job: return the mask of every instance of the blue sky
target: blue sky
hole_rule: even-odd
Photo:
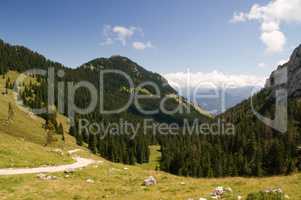
[[[188,67],[193,72],[209,73],[215,70],[227,74],[241,74],[259,76],[267,76],[276,66],[279,61],[288,58],[294,48],[301,43],[301,27],[298,15],[288,19],[282,17],[279,22],[281,29],[274,36],[285,36],[285,44],[279,43],[275,52],[267,52],[267,42],[277,42],[277,41],[262,41],[261,36],[265,33],[260,29],[264,18],[253,18],[248,14],[255,3],[263,7],[271,4],[271,0],[187,0],[164,1],[160,0],[92,0],[88,1],[72,0],[53,0],[49,1],[31,0],[22,1],[16,0],[0,0],[0,38],[14,44],[21,44],[39,52],[49,58],[62,63],[70,67],[75,67],[97,57],[108,57],[115,54],[127,56],[150,70],[162,73],[184,72]],[[121,27],[130,30],[125,40],[117,39],[121,30],[115,27]],[[230,21],[236,11],[237,17],[235,23]],[[112,43],[103,44],[111,38]],[[282,5],[285,0],[276,0]],[[300,0],[291,0],[299,4]],[[135,41],[136,49],[132,47]],[[240,17],[239,12],[244,12]],[[266,35],[268,40],[270,35]]]

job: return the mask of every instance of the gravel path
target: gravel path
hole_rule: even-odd
[[[63,165],[55,166],[44,167],[32,168],[19,168],[13,169],[15,168],[0,169],[0,176],[9,175],[31,174],[42,173],[50,173],[59,172],[70,171],[88,166],[97,162],[95,160],[78,157],[73,157],[73,158],[76,162],[72,164]]]

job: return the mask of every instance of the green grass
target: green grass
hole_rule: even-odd
[[[231,187],[234,191],[235,195],[241,195],[245,197],[250,193],[260,191],[264,189],[280,187],[289,195],[292,200],[301,200],[301,174],[299,173],[288,176],[271,177],[263,178],[242,178],[238,177],[230,178],[208,179],[203,178],[199,179],[175,176],[170,174],[154,170],[158,164],[160,156],[159,147],[154,145],[150,147],[151,152],[150,163],[142,165],[130,166],[120,164],[112,163],[92,154],[83,148],[76,145],[74,139],[67,134],[69,124],[65,117],[59,115],[59,121],[62,122],[66,132],[66,143],[57,143],[50,147],[44,147],[45,137],[42,127],[43,120],[39,118],[33,118],[21,110],[16,108],[16,117],[14,122],[8,127],[4,125],[0,124],[0,168],[7,167],[27,167],[70,162],[68,155],[61,156],[53,152],[53,148],[60,148],[66,151],[70,149],[80,148],[84,150],[78,154],[82,156],[102,161],[98,166],[94,165],[76,172],[66,179],[64,173],[56,173],[57,180],[51,180],[47,181],[39,179],[34,175],[0,176],[0,200],[34,200],[41,199],[64,200],[96,200],[100,199],[117,200],[160,200],[186,200],[190,198],[197,200],[201,197],[209,197],[210,192],[217,186]],[[9,101],[14,102],[12,92],[7,96],[0,96],[0,119],[5,119],[7,116],[7,105]],[[144,187],[141,185],[144,179],[150,176],[155,176],[158,182],[156,186]],[[96,182],[92,184],[86,182],[88,178],[92,179]],[[0,80],[0,89],[4,82]]]
[[[55,174],[59,179],[51,181],[44,181],[37,179],[35,175],[12,176],[8,177],[0,177],[0,196],[13,200],[26,199],[54,199],[58,200],[69,199],[107,199],[114,200],[118,199],[145,200],[171,200],[185,200],[189,198],[199,199],[201,197],[208,197],[211,191],[216,187],[221,185],[231,187],[237,195],[241,195],[245,198],[249,193],[259,191],[266,188],[275,187],[280,187],[294,200],[301,200],[301,194],[300,188],[301,184],[301,174],[297,174],[286,177],[254,178],[232,178],[210,179],[197,179],[173,176],[162,172],[158,172],[150,170],[144,170],[137,166],[127,166],[119,164],[114,164],[104,160],[104,163],[98,166],[92,166],[76,172],[67,179],[62,172]],[[144,179],[151,175],[155,176],[158,181],[157,185],[150,187],[146,187],[140,186]],[[88,178],[92,179],[96,182],[92,184],[86,182]],[[125,167],[129,168],[126,171]]]
[[[33,116],[21,109],[16,105],[13,92],[10,89],[8,95],[4,95],[0,94],[0,168],[11,167],[35,167],[43,165],[51,165],[75,162],[66,153],[62,156],[52,150],[57,148],[64,149],[65,145],[61,142],[58,142],[48,147],[44,147],[46,140],[46,135],[44,130],[42,127],[44,120],[38,117]],[[8,113],[8,105],[10,102],[13,106],[14,114],[13,122],[7,123]],[[15,80],[18,74],[14,72],[10,72],[5,78],[9,77],[11,81]],[[0,90],[4,91],[5,80],[1,76],[0,81]]]
[[[74,162],[66,153],[62,155],[54,151],[54,149],[49,147],[44,147],[38,144],[32,143],[16,137],[0,132],[0,168],[5,168],[28,167],[35,167],[45,165],[55,165]]]
[[[149,163],[144,163],[146,164],[139,165],[142,169],[149,170],[155,170],[159,168],[160,164],[161,153],[160,150],[160,146],[151,146],[149,147],[150,149],[150,156]]]

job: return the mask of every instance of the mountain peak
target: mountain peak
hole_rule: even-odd
[[[279,73],[276,73],[285,68],[287,69],[287,81],[286,86],[288,90],[288,95],[291,97],[301,97],[301,45],[299,45],[293,52],[288,62],[282,65],[278,66],[277,70],[273,71],[270,76],[267,80],[266,84],[266,88],[268,88],[273,87],[271,88],[277,87],[275,79],[278,78],[275,76],[279,77]]]

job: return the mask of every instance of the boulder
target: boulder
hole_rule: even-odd
[[[64,173],[68,174],[76,172],[75,171],[75,169],[71,168],[69,168],[65,170]]]
[[[233,192],[232,188],[229,187],[225,188],[221,186],[219,186],[215,188],[211,194],[211,198],[214,199],[220,199],[226,194],[231,194]]]
[[[95,181],[91,179],[87,179],[86,182],[89,183],[94,183]]]
[[[148,177],[150,178],[145,179],[143,185],[145,186],[149,186],[156,185],[157,184],[157,180],[152,176]]]
[[[56,180],[57,178],[58,177],[54,176],[43,174],[38,174],[37,177],[38,178],[42,180]]]

